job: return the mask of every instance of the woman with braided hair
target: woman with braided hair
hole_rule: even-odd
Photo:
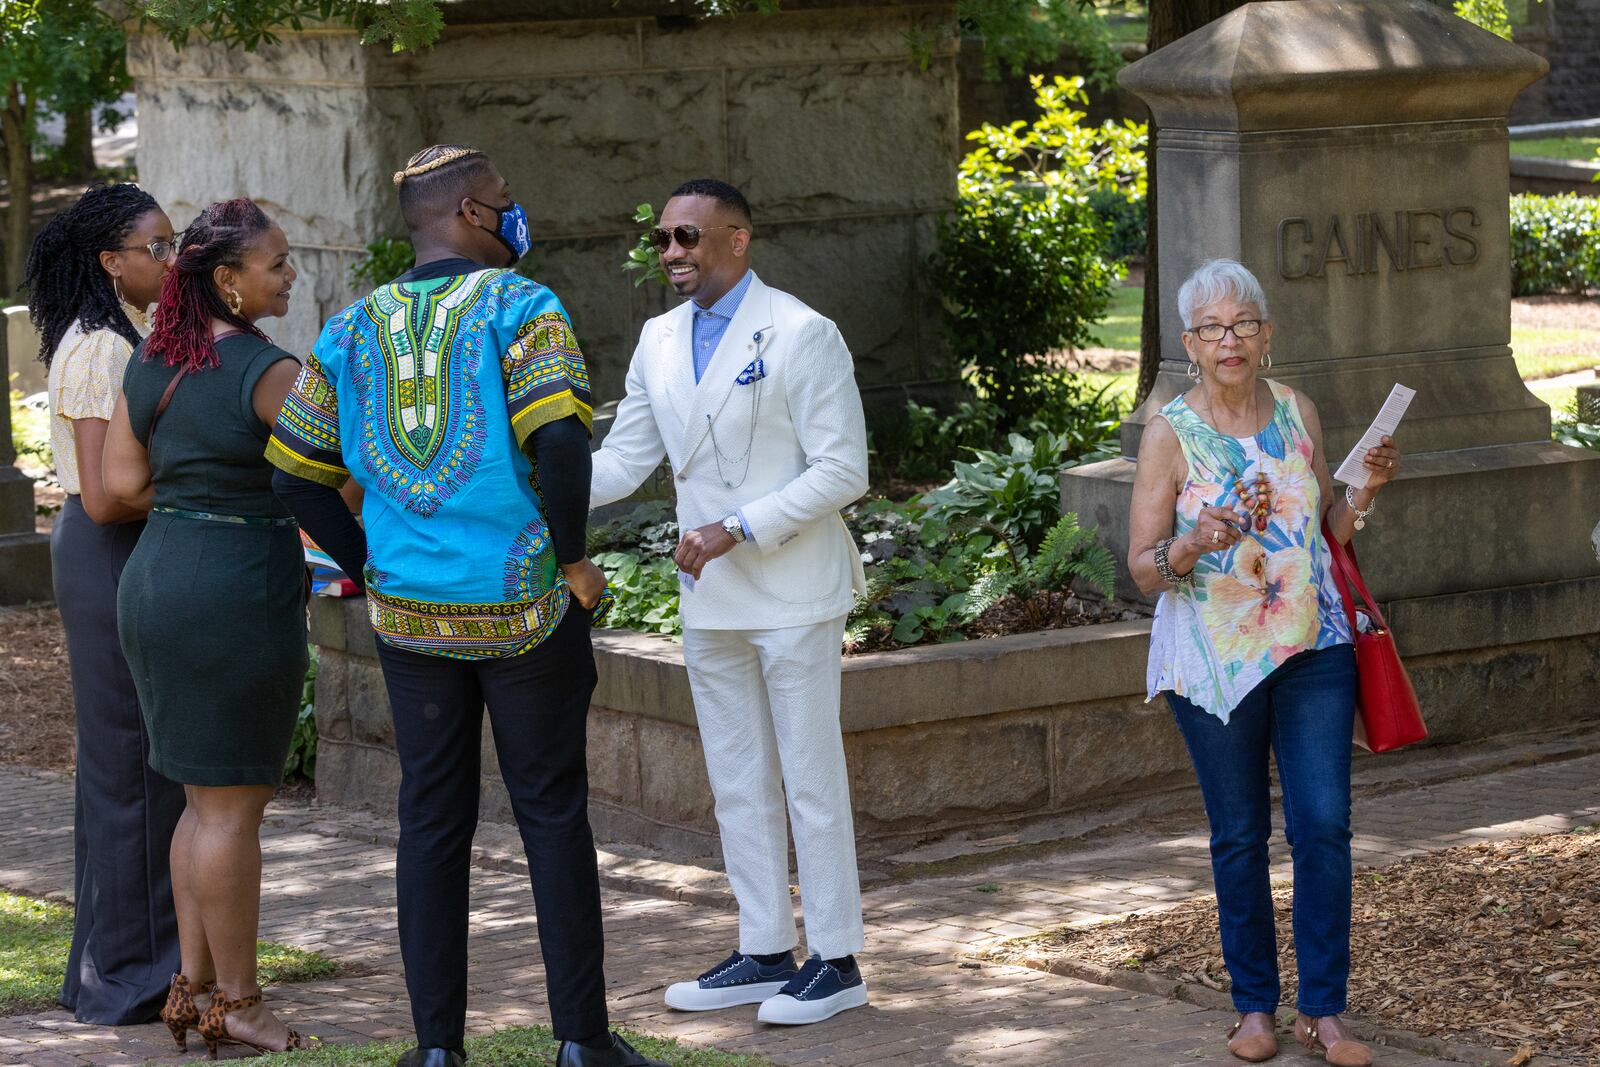
[[[115,599],[123,568],[143,529],[149,500],[121,504],[106,495],[101,475],[101,455],[125,365],[146,329],[145,310],[156,301],[171,258],[173,231],[168,217],[150,195],[132,183],[92,187],[42,229],[32,245],[23,277],[32,320],[44,338],[39,357],[47,365],[51,436],[58,476],[67,496],[50,538],[55,590],[65,630],[76,715],[75,928],[60,1000],[82,1022],[117,1026],[153,1020],[178,960],[178,939],[167,853],[184,802],[181,787],[148,768],[147,745],[137,694],[118,639]]]
[[[187,804],[172,841],[171,864],[182,960],[161,1016],[182,1048],[189,1029],[197,1029],[213,1054],[222,1040],[266,1051],[306,1047],[306,1043],[262,1004],[256,964],[261,862],[259,832],[263,811],[281,778],[307,665],[304,573],[295,520],[273,494],[264,447],[300,365],[260,331],[258,319],[285,315],[295,274],[284,234],[251,200],[241,198],[211,205],[184,231],[178,257],[165,281],[151,334],[128,364],[105,450],[106,491],[122,501],[149,500],[151,517],[125,571],[117,605],[120,634],[148,727],[151,767],[184,785]],[[209,1005],[196,1005],[193,993],[209,990]]]

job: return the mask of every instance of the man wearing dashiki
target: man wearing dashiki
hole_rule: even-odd
[[[562,304],[550,290],[510,271],[530,247],[525,215],[487,155],[465,146],[442,145],[419,151],[394,178],[418,265],[328,321],[277,423],[267,456],[279,469],[273,485],[309,533],[365,591],[391,707],[401,771],[397,884],[400,941],[418,1046],[400,1058],[401,1067],[457,1067],[464,1061],[470,849],[478,812],[481,724],[486,703],[501,770],[528,856],[559,1067],[662,1067],[610,1032],[604,996],[603,939],[596,859],[587,815],[586,714],[596,679],[589,626],[610,601],[602,574],[586,557],[591,397],[584,362]],[[361,530],[335,491],[351,476],[365,489]]]

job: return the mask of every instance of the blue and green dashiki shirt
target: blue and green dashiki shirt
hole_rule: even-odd
[[[347,308],[327,323],[278,418],[267,452],[270,462],[290,473],[337,489],[352,475],[365,491],[362,515],[368,542],[366,585],[370,619],[377,634],[394,648],[461,659],[510,657],[535,647],[556,628],[570,603],[544,517],[536,470],[521,447],[539,426],[575,414],[591,425],[591,395],[585,364],[563,306],[551,290],[504,269],[477,269],[460,261],[465,272],[432,276],[424,266]]]

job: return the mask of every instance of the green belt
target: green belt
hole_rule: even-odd
[[[298,525],[297,520],[291,517],[286,518],[243,516],[193,511],[161,506],[157,506],[152,509],[153,513],[169,515],[180,518],[241,525],[272,527],[293,527]]]

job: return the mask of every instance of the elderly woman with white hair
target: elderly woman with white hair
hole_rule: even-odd
[[[1271,362],[1272,325],[1261,285],[1246,267],[1232,260],[1211,260],[1195,270],[1177,294],[1193,387],[1163,407],[1146,429],[1139,452],[1131,514],[1129,569],[1143,592],[1159,593],[1148,670],[1148,696],[1165,695],[1191,755],[1205,802],[1223,951],[1239,1021],[1228,1036],[1231,1053],[1254,1063],[1276,1055],[1275,1017],[1280,987],[1269,870],[1270,810],[1269,749],[1277,761],[1294,876],[1293,927],[1299,973],[1296,1038],[1338,1067],[1365,1067],[1373,1058],[1338,1017],[1346,1009],[1351,905],[1350,756],[1357,693],[1352,635],[1333,576],[1324,528],[1345,544],[1373,509],[1377,494],[1398,470],[1400,454],[1388,437],[1364,456],[1368,485],[1336,495],[1328,472],[1316,408],[1307,397],[1260,375]]]

